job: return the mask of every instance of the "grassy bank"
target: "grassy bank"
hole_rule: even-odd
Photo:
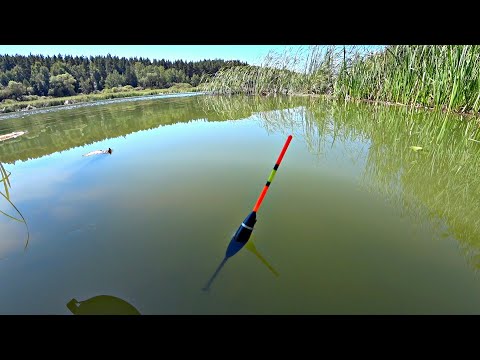
[[[273,53],[268,55],[261,66],[250,66],[234,67],[217,73],[205,86],[216,94],[233,94],[238,93],[262,95],[289,94],[329,94],[341,99],[355,99],[442,109],[465,113],[478,113],[480,109],[480,46],[472,45],[400,45],[388,46],[377,52],[368,51],[364,48],[349,48],[330,46],[312,46],[296,52]]]
[[[96,101],[110,99],[151,95],[201,91],[199,87],[193,87],[188,84],[175,84],[174,86],[164,89],[136,89],[130,86],[108,89],[98,93],[94,93],[83,95],[79,95],[64,97],[36,97],[32,99],[26,99],[22,101],[10,100],[5,100],[0,103],[0,113],[7,113],[16,111],[29,110],[37,108],[43,108],[47,107]]]

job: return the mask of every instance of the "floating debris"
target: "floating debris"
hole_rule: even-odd
[[[112,154],[112,150],[113,151],[110,147],[108,150],[99,150],[93,151],[83,155],[84,157],[89,156],[100,154]]]
[[[2,135],[0,135],[0,141],[3,141],[18,137],[27,133],[29,131],[16,131],[14,132]]]

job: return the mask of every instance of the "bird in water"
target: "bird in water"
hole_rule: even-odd
[[[93,151],[83,155],[84,157],[93,155],[102,154],[112,154],[113,151],[109,146],[108,150],[99,150]]]

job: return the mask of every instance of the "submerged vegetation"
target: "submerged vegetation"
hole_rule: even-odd
[[[480,45],[394,45],[375,51],[360,47],[324,46],[312,46],[282,53],[270,53],[261,66],[238,66],[221,70],[212,78],[205,80],[205,88],[217,94],[235,94],[239,93],[262,95],[291,94],[322,94],[333,95],[339,99],[353,99],[446,109],[458,112],[471,112],[478,113],[480,109]]]

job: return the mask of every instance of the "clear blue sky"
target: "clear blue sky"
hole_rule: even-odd
[[[148,58],[151,60],[156,59],[196,61],[206,59],[240,60],[252,64],[260,64],[267,53],[271,50],[278,52],[282,52],[287,49],[293,50],[301,45],[0,45],[0,54],[19,55],[39,54],[52,56],[60,54],[77,56],[104,55],[110,54],[114,56],[130,58],[131,57],[139,57]],[[371,46],[374,48],[379,46]]]
[[[39,54],[46,55],[71,55],[75,56],[106,55],[109,53],[113,56],[124,57],[128,58],[133,57],[140,57],[152,59],[180,60],[193,61],[208,59],[239,60],[252,64],[259,63],[270,50],[281,51],[288,47],[285,45],[0,45],[0,54],[19,55]]]

